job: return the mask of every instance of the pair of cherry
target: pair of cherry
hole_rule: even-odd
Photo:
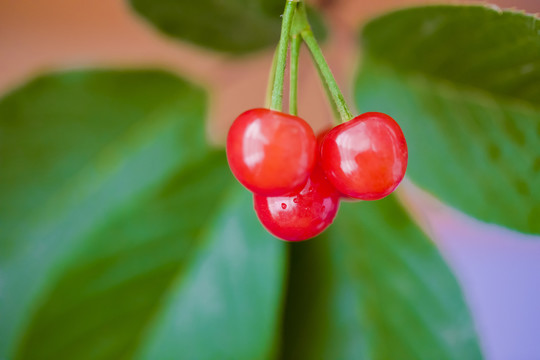
[[[291,241],[306,240],[319,234],[331,224],[338,210],[340,198],[367,200],[381,199],[391,193],[402,180],[406,170],[408,155],[406,142],[400,127],[390,116],[374,112],[366,113],[322,133],[317,138],[308,124],[299,117],[267,109],[252,109],[241,114],[230,128],[227,139],[227,156],[230,168],[239,182],[254,193],[254,208],[261,222],[270,233],[284,240]]]

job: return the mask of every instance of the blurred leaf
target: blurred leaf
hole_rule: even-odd
[[[272,352],[284,268],[283,247],[262,229],[252,211],[250,195],[238,186],[229,172],[223,152],[210,149],[205,143],[204,124],[206,101],[203,91],[171,75],[156,71],[90,71],[41,77],[0,101],[0,150],[2,165],[0,176],[0,194],[2,289],[0,301],[0,358],[43,359],[194,358],[265,358]]]
[[[285,0],[196,0],[129,0],[134,10],[165,34],[214,50],[236,54],[244,54],[278,44],[281,24],[281,18],[285,5]],[[322,40],[327,34],[321,16],[316,12],[308,8],[308,13],[314,29],[315,35]]]
[[[283,357],[289,359],[480,359],[481,355],[472,322],[458,285],[433,244],[411,220],[393,196],[375,202],[343,203],[335,222],[325,234],[312,241],[296,244],[291,249],[291,265],[282,340]]]
[[[402,126],[409,145],[410,162],[407,174],[419,185],[452,206],[484,221],[500,224],[523,232],[540,234],[540,24],[535,17],[513,12],[503,12],[480,6],[431,6],[398,11],[381,17],[369,23],[363,31],[364,53],[363,65],[356,84],[356,101],[361,111],[381,111],[393,116]]]

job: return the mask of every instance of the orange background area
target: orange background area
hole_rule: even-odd
[[[0,0],[0,94],[41,72],[65,68],[96,67],[157,67],[169,69],[211,89],[210,135],[213,140],[222,143],[227,129],[235,117],[246,109],[263,105],[266,84],[271,58],[271,50],[263,51],[247,57],[235,58],[203,49],[162,36],[148,24],[131,11],[126,1],[96,0]],[[326,14],[327,23],[331,31],[324,49],[330,65],[348,97],[358,53],[356,35],[360,26],[367,18],[391,9],[415,3],[434,3],[415,0],[357,1],[349,0],[320,0],[311,2]],[[330,123],[330,113],[316,74],[305,53],[301,60],[299,112],[318,130]],[[502,7],[513,7],[531,12],[540,11],[540,1],[534,0],[504,1],[500,0],[496,4]]]

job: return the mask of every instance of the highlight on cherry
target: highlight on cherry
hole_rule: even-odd
[[[304,2],[288,0],[286,4],[282,22],[281,35],[275,54],[269,79],[266,107],[248,110],[238,116],[228,132],[226,148],[230,169],[239,182],[254,194],[254,209],[263,226],[274,236],[287,241],[303,241],[317,236],[330,226],[338,212],[340,200],[378,200],[392,193],[403,179],[407,168],[408,152],[405,137],[398,123],[389,115],[377,112],[368,112],[354,117],[348,107],[309,24]],[[335,126],[322,132],[316,137],[308,121],[298,116],[297,99],[298,58],[302,44],[306,45],[317,68],[335,115]],[[290,80],[288,114],[283,111],[283,92],[285,72],[288,56]]]

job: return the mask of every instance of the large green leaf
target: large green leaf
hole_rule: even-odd
[[[326,233],[312,241],[295,245],[291,249],[291,265],[282,342],[283,357],[289,359],[457,359],[480,359],[481,355],[472,322],[458,285],[433,244],[412,221],[392,196],[375,202],[343,203],[335,222]]]
[[[394,117],[402,127],[408,142],[410,158],[407,174],[419,185],[449,204],[481,220],[506,226],[522,232],[540,234],[540,24],[536,17],[514,12],[504,12],[481,6],[431,6],[398,11],[381,17],[369,23],[363,31],[364,55],[363,65],[356,82],[356,101],[361,111],[383,111]]]
[[[166,34],[211,49],[234,54],[243,54],[277,44],[279,38],[281,23],[281,18],[285,5],[284,0],[170,0],[129,0],[134,10],[149,21],[157,28]],[[325,30],[320,16],[315,12],[308,9],[316,35],[322,39],[325,35]]]
[[[204,120],[206,101],[202,91],[175,77],[159,71],[90,71],[41,77],[0,101],[0,151],[2,158],[0,177],[0,195],[2,291],[0,301],[0,357],[25,359],[192,358],[263,358],[272,353],[284,265],[283,248],[262,229],[251,209],[250,195],[238,186],[228,171],[223,151],[211,150],[205,143]]]

